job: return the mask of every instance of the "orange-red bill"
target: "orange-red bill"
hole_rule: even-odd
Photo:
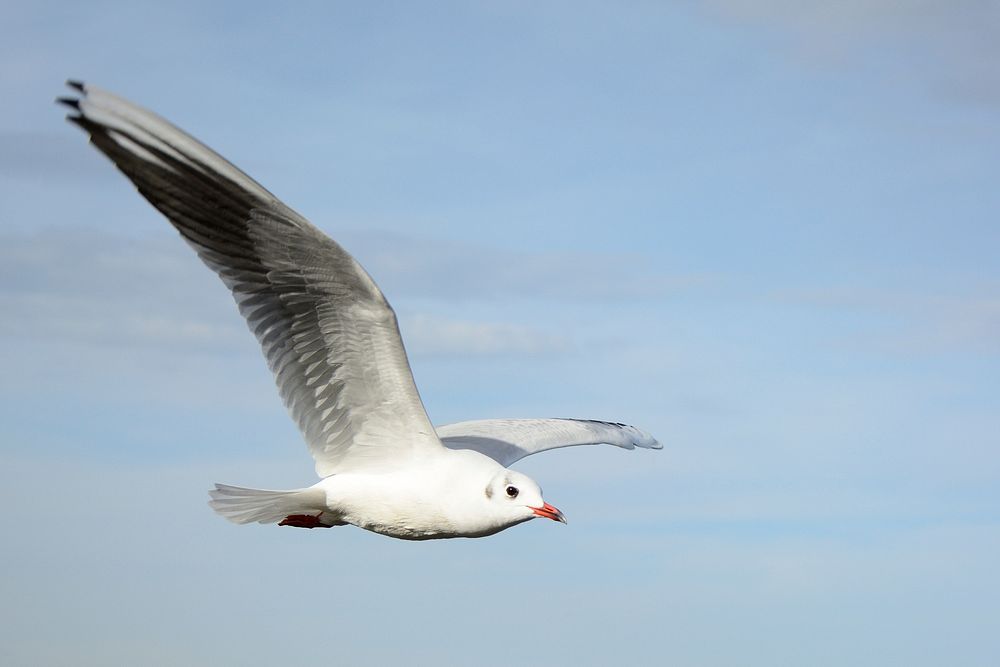
[[[562,512],[555,507],[546,502],[545,502],[542,507],[531,507],[532,511],[537,515],[546,518],[561,522],[566,524],[567,522]]]

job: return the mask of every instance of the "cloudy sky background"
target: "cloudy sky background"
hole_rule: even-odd
[[[35,3],[5,8],[0,37],[0,495],[5,510],[0,581],[0,663],[37,665],[334,663],[792,665],[995,665],[1000,657],[1000,381],[1000,68],[1000,10],[991,2],[856,0],[838,3],[717,0],[700,3],[295,3]],[[313,466],[225,289],[52,104],[67,76],[94,82],[158,111],[218,150],[344,244],[367,267],[397,309],[419,388],[435,423],[490,416],[578,416],[635,422],[664,442],[662,453],[583,448],[528,458],[516,466],[537,479],[571,524],[531,523],[486,540],[407,544],[349,528],[321,531],[231,526],[204,506],[214,481],[278,488],[310,484]]]

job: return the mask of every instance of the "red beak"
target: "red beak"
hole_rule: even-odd
[[[529,507],[538,516],[561,522],[566,524],[567,522],[562,512],[555,507],[546,502],[545,502],[542,507]]]

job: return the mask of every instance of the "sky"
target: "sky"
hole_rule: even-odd
[[[609,2],[123,3],[7,3],[0,29],[0,501],[5,508],[0,565],[0,662],[6,665],[263,665],[284,663],[484,665],[996,665],[1000,659],[1000,328],[1000,69],[1000,8],[975,0]],[[52,103],[69,77],[108,88],[162,114],[226,156],[344,245],[368,269],[396,309],[418,386],[434,423],[489,417],[581,417],[636,423],[664,443],[659,453],[592,446],[545,453],[514,465],[537,480],[570,523],[530,522],[487,539],[408,543],[345,527],[323,532],[228,524],[205,505],[212,482],[289,489],[314,483],[312,461],[280,402],[259,351],[222,285]]]

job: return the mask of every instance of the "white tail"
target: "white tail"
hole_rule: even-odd
[[[212,499],[209,504],[216,512],[228,520],[238,524],[244,524],[252,522],[264,523],[277,523],[291,515],[315,515],[320,512],[328,512],[325,493],[322,489],[314,487],[285,491],[264,490],[230,486],[216,483],[214,490],[208,491]],[[335,521],[322,521],[327,525],[335,525]]]

